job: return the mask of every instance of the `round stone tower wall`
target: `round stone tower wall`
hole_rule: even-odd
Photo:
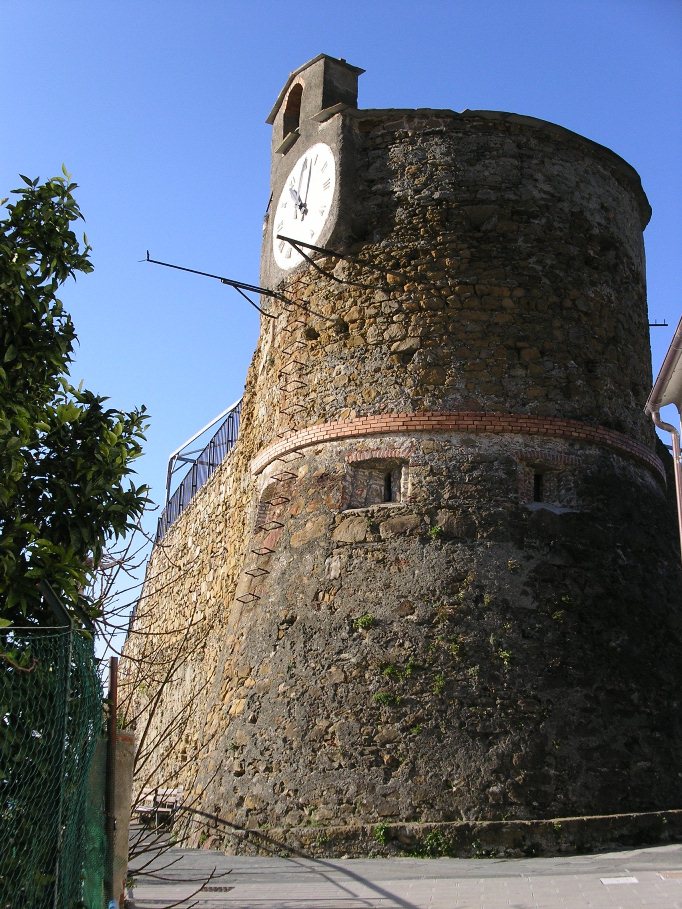
[[[292,274],[278,286],[291,303],[275,304],[247,383],[242,439],[256,454],[251,466],[255,487],[240,586],[240,654],[259,679],[225,737],[240,742],[239,778],[224,778],[219,800],[239,823],[288,825],[549,817],[671,807],[679,801],[676,647],[679,637],[679,576],[661,463],[654,453],[654,433],[642,410],[650,382],[642,233],[650,212],[635,173],[611,152],[555,126],[505,115],[361,111],[347,115],[355,162],[352,258],[324,257]]]
[[[227,465],[234,504],[215,511],[231,527],[229,559],[239,562],[239,576],[221,589],[214,635],[213,702],[205,709],[212,745],[203,780],[202,807],[240,829],[545,818],[665,809],[680,804],[680,568],[665,466],[643,408],[651,382],[642,236],[650,211],[635,171],[608,150],[549,123],[489,112],[347,110],[341,114],[344,229],[328,243],[342,255],[320,255],[280,280],[284,301],[271,301],[245,388],[240,439]],[[172,529],[168,546],[180,545],[182,528]]]

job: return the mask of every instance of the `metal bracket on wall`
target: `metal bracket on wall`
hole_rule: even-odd
[[[305,410],[304,405],[295,403],[290,405],[285,408],[281,408],[280,411],[290,417],[292,417],[296,413]]]
[[[294,462],[303,458],[305,456],[299,451],[293,451],[285,455],[279,456],[273,460],[286,464]]]
[[[299,379],[293,378],[288,381],[283,383],[278,386],[281,391],[285,392],[290,392],[305,387],[307,384]]]
[[[302,326],[306,324],[304,320],[298,319],[291,322],[289,326],[282,326],[281,331],[285,332],[289,334],[294,332],[297,326]]]
[[[237,601],[243,604],[248,604],[261,599],[261,597],[253,593],[248,593],[235,597]]]
[[[295,479],[298,475],[294,472],[285,470],[277,474],[273,474],[272,478],[279,482],[284,482],[291,479]]]
[[[289,503],[291,501],[290,498],[282,495],[277,495],[261,504],[266,505],[273,507],[278,507],[281,505]]]
[[[302,258],[315,268],[319,273],[338,283],[357,287],[368,290],[378,290],[382,287],[367,285],[363,283],[341,278],[317,264],[310,255],[304,252],[304,248],[313,252],[317,252],[355,264],[361,264],[357,259],[340,253],[336,251],[306,243],[277,233],[277,239],[282,240],[290,244]],[[374,271],[380,271],[375,266]]]
[[[250,569],[245,569],[245,574],[246,574],[252,577],[259,577],[271,573],[266,569],[256,566]]]
[[[389,275],[406,283],[415,282],[434,291],[440,295],[444,288],[432,281],[426,280],[421,276],[412,275],[392,269],[386,269],[365,260],[339,252],[339,251],[313,245],[278,234],[276,238],[287,242],[311,265],[321,274],[335,282],[368,290],[384,290],[391,289],[387,279]],[[347,279],[340,278],[316,263],[312,258],[304,252],[303,248],[345,261],[386,277],[382,285],[369,285]],[[449,305],[446,300],[444,305]]]
[[[300,339],[295,339],[282,347],[282,354],[287,354],[288,353],[297,347],[306,347],[305,343]]]
[[[247,295],[253,293],[279,300],[284,303],[293,303],[281,293],[259,286],[202,271],[157,260],[151,258],[148,249],[145,256],[147,262],[215,279],[225,285],[233,288],[254,308],[260,313],[268,318],[277,318],[274,314],[267,312],[259,306]]]
[[[280,378],[282,375],[289,376],[291,372],[296,370],[297,367],[305,373],[309,371],[310,367],[303,362],[292,358],[286,362],[286,364],[279,371]]]
[[[273,530],[281,528],[285,525],[282,522],[272,519],[256,526],[255,531],[258,532],[269,532]]]

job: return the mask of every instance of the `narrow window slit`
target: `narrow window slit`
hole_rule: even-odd
[[[393,501],[393,482],[392,471],[387,471],[384,477],[384,492],[383,501],[386,503]]]
[[[544,502],[544,474],[535,471],[533,479],[533,502]]]

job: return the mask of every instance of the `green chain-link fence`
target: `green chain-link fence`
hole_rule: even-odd
[[[0,909],[101,909],[104,860],[102,789],[90,783],[91,764],[102,726],[102,695],[95,667],[92,641],[68,627],[63,628],[7,630],[0,635],[0,645],[12,658],[0,658]]]

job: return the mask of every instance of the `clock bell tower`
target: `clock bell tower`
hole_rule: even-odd
[[[294,246],[290,240],[312,245],[323,245],[339,239],[350,229],[352,221],[351,198],[347,185],[352,181],[353,162],[352,143],[346,121],[341,115],[344,111],[357,108],[358,78],[364,70],[324,54],[320,54],[293,72],[283,87],[267,120],[272,127],[271,197],[265,217],[261,279],[264,285],[273,286],[305,260],[302,252],[309,253],[305,246]]]

